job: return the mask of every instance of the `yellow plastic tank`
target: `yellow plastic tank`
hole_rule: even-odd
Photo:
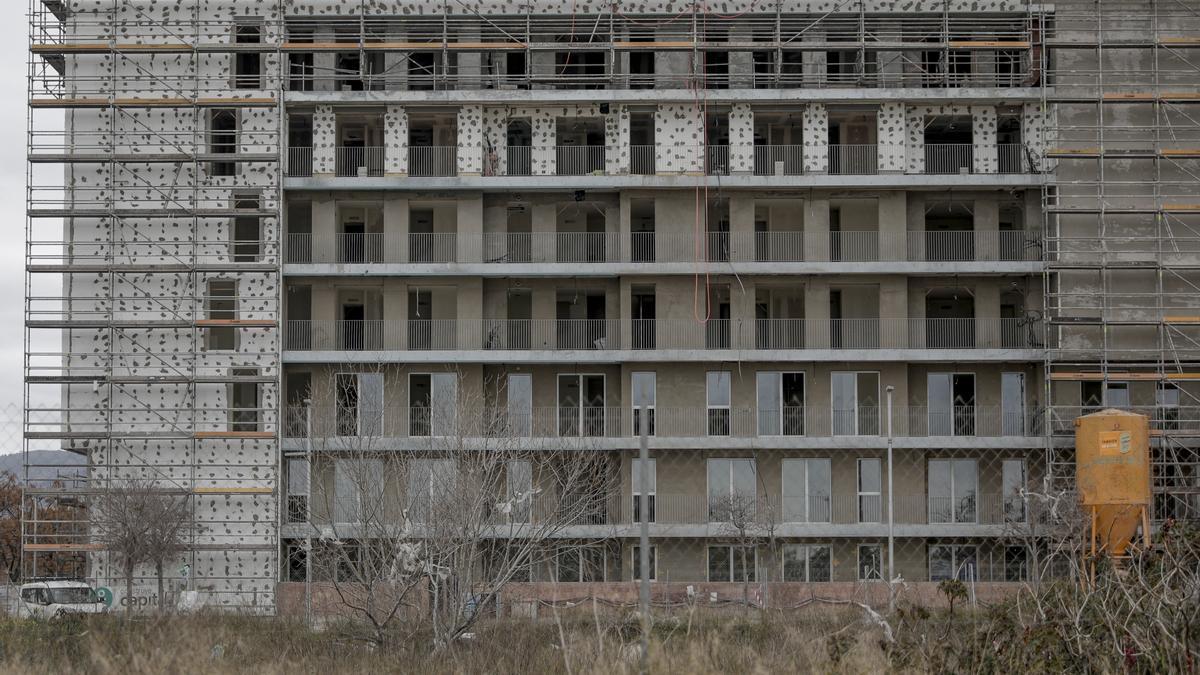
[[[1147,416],[1115,409],[1106,409],[1076,419],[1076,477],[1082,503],[1088,513],[1095,512],[1095,535],[1098,548],[1115,556],[1124,555],[1138,530],[1146,521],[1151,498],[1151,478],[1149,444],[1149,420]]]

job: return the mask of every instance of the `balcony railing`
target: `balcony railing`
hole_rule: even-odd
[[[506,150],[507,155],[506,159],[507,171],[507,175],[518,176],[527,176],[532,175],[532,146],[513,146],[509,145]]]
[[[830,438],[836,436],[880,437],[887,431],[883,418],[886,411],[874,406],[856,406],[843,410],[828,405],[775,408],[736,407],[717,409],[659,406],[649,409],[650,433],[655,438],[748,438],[775,439],[786,444],[789,438]],[[629,407],[572,404],[555,407],[533,407],[517,414],[504,407],[463,410],[442,417],[441,435],[489,438],[638,438],[637,412]],[[1043,433],[1043,410],[1031,407],[1016,410],[998,406],[971,406],[969,424],[963,410],[944,412],[924,406],[893,406],[893,434],[898,437],[949,439],[953,437],[997,438],[1002,437],[1040,438]],[[345,432],[334,409],[297,407],[287,409],[285,431],[289,437],[302,438],[311,433],[314,437],[355,435],[355,431]],[[390,406],[375,419],[383,419],[383,431],[370,430],[370,435],[400,438],[431,435],[429,407]],[[962,433],[948,433],[936,424],[941,416],[958,414]]]
[[[449,177],[457,175],[457,146],[409,146],[409,175],[415,177]]]
[[[556,151],[556,175],[586,175],[605,172],[606,166],[606,146],[588,145],[580,146],[557,146]]]
[[[753,153],[754,174],[760,176],[769,176],[778,175],[795,176],[804,174],[803,145],[754,145]]]
[[[874,144],[830,144],[829,149],[829,173],[844,175],[869,175],[878,173],[878,146]]]
[[[656,172],[656,146],[652,145],[635,145],[631,147],[631,163],[630,172],[635,175],[654,175]]]
[[[313,147],[289,147],[287,157],[287,176],[292,177],[311,177],[313,174]]]
[[[934,349],[1040,349],[1042,339],[1040,322],[1013,318],[863,318],[816,320],[797,318],[762,318],[754,319],[711,319],[703,323],[690,319],[451,319],[436,322],[381,320],[356,321],[288,320],[287,350],[324,350],[405,349],[562,351],[567,350],[609,351],[623,349],[745,350]],[[419,323],[423,328],[414,334],[406,324]]]
[[[854,262],[875,261],[880,260],[880,234],[878,230],[864,230],[860,231],[840,230],[830,232],[830,261]]]
[[[707,145],[705,155],[705,173],[709,175],[728,175],[730,172],[730,150],[728,145]]]
[[[380,177],[384,175],[384,147],[336,147],[335,152],[335,176],[340,177]]]
[[[973,163],[974,149],[972,144],[926,144],[924,148],[925,156],[925,174],[951,174],[970,173],[974,172]]]
[[[379,263],[384,261],[384,238],[382,233],[341,233],[335,235],[335,248],[336,262],[344,264],[356,264]]]
[[[1030,162],[1023,144],[998,144],[998,172],[1002,174],[1010,174],[1033,173],[1033,167],[1030,166]]]

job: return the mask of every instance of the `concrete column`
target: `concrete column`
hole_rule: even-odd
[[[402,263],[408,261],[409,205],[409,200],[395,193],[390,193],[385,197],[384,206],[384,231],[385,253],[386,260],[390,262]]]
[[[909,235],[908,259],[912,261],[925,261],[925,238],[923,234],[925,227],[925,198],[923,193],[917,192],[906,193],[906,211],[907,229],[909,233],[915,233]]]
[[[877,116],[878,160],[878,171],[883,174],[898,174],[904,172],[906,140],[906,128],[904,116],[904,104],[895,102],[881,103]]]
[[[532,254],[532,262],[555,262],[555,253],[553,245],[544,245],[544,242],[552,242],[557,229],[557,205],[552,203],[536,203],[532,206],[531,223],[531,231],[534,236],[534,242]],[[534,317],[540,316],[535,312]]]
[[[740,285],[735,282],[730,285],[730,309],[732,321],[731,326],[731,348],[736,349],[752,349],[755,345],[755,310],[756,286],[752,277],[744,277]]]
[[[482,105],[468,105],[460,108],[457,115],[457,149],[458,175],[463,176],[478,176],[482,174],[483,140],[483,118]]]
[[[925,299],[928,292],[926,288],[910,286],[908,292],[908,315],[910,347],[917,348],[925,347],[926,342],[924,321],[920,321],[925,318]]]
[[[805,287],[805,347],[811,349],[820,349],[829,347],[830,292],[828,280],[823,278],[814,277],[809,279]]]
[[[408,175],[408,166],[409,128],[407,110],[401,106],[388,106],[385,113],[384,122],[385,168],[385,177],[403,177]]]
[[[384,347],[402,350],[407,349],[407,340],[408,298],[409,284],[404,278],[388,278],[384,280],[383,305],[384,331]]]
[[[736,51],[729,53],[729,89],[748,88],[753,88],[754,67],[752,51]],[[750,42],[752,38],[752,30],[748,24],[733,22],[729,30],[729,38],[731,42]]]
[[[809,198],[804,201],[804,233],[805,251],[804,256],[806,261],[820,262],[829,260],[830,241],[829,216],[829,201],[826,196]]]
[[[754,120],[752,107],[746,103],[734,103],[731,108],[729,116],[729,151],[730,173],[735,174],[750,175],[753,171]]]
[[[482,89],[482,53],[478,51],[462,51],[457,54],[457,72],[459,80],[458,89]],[[458,39],[463,42],[480,42],[479,30],[458,28]]]
[[[531,294],[531,313],[536,321],[553,321],[556,317],[556,291],[553,285],[534,285]],[[555,330],[545,330],[535,327],[531,339],[531,348],[536,349],[552,348]]]
[[[822,51],[804,51],[803,56],[803,73],[806,86],[819,86],[824,84],[826,78],[827,66],[826,52]],[[823,42],[827,39],[824,30],[805,31],[803,42]]]
[[[313,120],[313,177],[333,177],[335,170],[336,124],[336,115],[331,105],[317,105],[314,111]]]
[[[803,117],[803,157],[805,173],[823,174],[828,172],[828,113],[824,104],[811,103],[805,106]]]
[[[996,108],[992,106],[972,106],[970,110],[972,119],[973,147],[973,172],[979,174],[998,173],[998,149],[997,145],[998,119]]]
[[[619,253],[617,258],[618,262],[631,262],[631,203],[628,191],[622,191],[619,197],[617,230],[618,234],[618,247]]]
[[[321,197],[312,201],[312,262],[317,263],[330,263],[335,262],[337,219],[336,201],[330,197],[325,196]]]
[[[907,337],[908,297],[907,278],[902,276],[891,276],[883,279],[880,284],[880,296],[879,300],[880,316],[886,324],[891,324],[899,326],[896,330],[883,330],[881,336],[881,347],[887,349],[901,349],[907,347]]]
[[[729,199],[730,227],[730,260],[736,262],[749,262],[754,260],[754,226],[755,204],[754,198],[743,193],[732,193]]]
[[[483,212],[483,196],[481,192],[473,195],[462,195],[457,201],[457,235],[456,239],[457,261],[461,263],[482,262]]]
[[[531,117],[531,131],[532,174],[541,176],[552,175],[556,174],[556,154],[555,150],[556,136],[556,120],[551,111],[547,110],[540,110]]]
[[[989,261],[999,259],[999,204],[997,199],[993,196],[975,199],[974,206],[975,256],[977,260]]]
[[[623,276],[619,278],[618,289],[619,297],[625,302],[621,302],[619,318],[620,327],[619,330],[619,345],[624,348],[629,348],[633,345],[632,338],[632,327],[631,304],[630,300],[632,292],[633,278],[628,276]],[[621,400],[629,400],[625,398]]]
[[[655,52],[655,89],[679,89],[686,88],[692,76],[692,52],[680,50],[662,50]],[[674,33],[677,29],[669,27],[663,30],[663,34],[656,37],[663,41],[670,41],[678,39]]]
[[[627,107],[623,105],[613,105],[605,118],[606,172],[610,175],[619,175],[628,174],[630,170],[631,153],[630,130],[630,115]]]
[[[507,174],[507,119],[506,110],[502,108],[483,108],[483,176],[498,176]]]
[[[460,348],[471,349],[480,349],[483,345],[484,335],[482,330],[483,304],[483,278],[475,277],[460,281],[458,286],[457,301],[457,343]]]
[[[533,89],[550,89],[554,85],[547,83],[547,79],[555,74],[555,54],[551,51],[535,51],[530,54],[530,62],[528,66],[533,77],[542,79],[542,82],[531,85]]]
[[[923,174],[925,169],[924,144],[924,116],[919,108],[906,107],[905,115],[907,130],[906,154],[907,160],[906,172],[910,174]]]
[[[1053,169],[1053,160],[1044,159],[1044,155],[1049,144],[1048,131],[1054,127],[1048,123],[1051,112],[1044,111],[1040,103],[1025,103],[1022,108],[1021,130],[1023,143],[1035,162],[1035,169],[1043,171],[1049,171]]]
[[[705,151],[701,146],[704,137],[702,112],[697,106],[690,104],[667,104],[659,105],[655,113],[656,173],[703,173],[702,159]]]
[[[329,51],[317,51],[313,53],[314,76],[313,91],[334,91],[336,85],[334,75],[336,64],[336,53]],[[316,30],[314,34],[314,41],[318,43],[331,43],[335,41],[333,30]]]
[[[1000,312],[1000,287],[995,278],[979,281],[975,288],[975,315],[977,319],[976,334],[976,344],[980,347],[995,349],[1001,347],[999,322]]]
[[[878,200],[879,253],[881,261],[907,261],[908,246],[906,201],[907,197],[906,191],[894,190],[892,191],[880,191]]]

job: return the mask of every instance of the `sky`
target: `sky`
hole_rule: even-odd
[[[0,235],[0,424],[6,423],[13,408],[21,404],[23,389],[23,351],[25,239],[26,220],[25,216],[26,150],[28,33],[27,2],[10,0],[0,4],[0,67],[0,91],[8,92],[0,100],[0,222],[4,223]]]

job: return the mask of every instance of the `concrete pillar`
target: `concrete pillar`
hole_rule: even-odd
[[[316,51],[313,55],[314,76],[313,91],[334,91],[336,85],[334,75],[336,64],[336,53],[329,51]],[[313,40],[318,43],[331,43],[335,41],[333,30],[315,30]]]
[[[1044,159],[1044,155],[1049,144],[1048,130],[1053,129],[1053,125],[1049,124],[1049,116],[1051,112],[1045,111],[1040,103],[1025,103],[1022,108],[1021,132],[1024,145],[1028,152],[1033,158],[1035,170],[1048,171],[1053,169],[1053,160]]]
[[[822,51],[804,51],[803,56],[803,70],[805,86],[819,86],[824,84],[826,78],[827,66],[826,52]],[[803,42],[822,42],[826,40],[825,30],[812,30],[805,32]]]
[[[655,89],[682,89],[687,87],[692,75],[692,55],[691,51],[675,50],[661,50],[655,52]],[[668,27],[656,38],[663,41],[677,40],[676,28]]]
[[[478,349],[482,348],[485,336],[482,329],[483,306],[483,280],[479,277],[465,279],[459,282],[457,297],[457,347],[464,349]]]
[[[385,113],[384,122],[385,168],[385,177],[403,177],[408,175],[408,166],[409,128],[407,110],[401,106],[388,106]]]
[[[483,175],[490,176],[507,175],[507,116],[504,108],[483,108],[483,117],[484,158],[483,167]]]
[[[753,172],[754,132],[754,122],[753,111],[750,105],[746,103],[736,103],[731,106],[729,117],[729,151],[730,173],[748,175]]]
[[[631,304],[629,300],[631,298],[634,279],[628,276],[622,276],[619,280],[618,289],[619,297],[625,301],[621,303],[619,337],[619,345],[625,348],[629,348],[633,345],[632,338],[632,327]],[[621,400],[629,400],[624,398]]]
[[[805,106],[803,116],[803,157],[805,173],[823,174],[828,172],[828,136],[829,132],[828,111],[824,104],[811,103]]]
[[[906,155],[906,128],[904,114],[904,104],[895,102],[880,103],[880,108],[877,114],[878,164],[878,171],[883,174],[896,174],[903,173]]]
[[[703,116],[700,107],[690,104],[667,104],[659,105],[655,113],[656,173],[689,173],[698,174],[703,172],[702,159],[705,151],[701,146],[704,137]]]
[[[923,174],[925,169],[924,144],[924,115],[921,109],[912,107],[906,107],[905,114],[907,133],[906,151],[907,161],[906,172],[910,174]]]
[[[730,311],[732,320],[730,329],[731,347],[735,349],[752,349],[755,345],[755,310],[756,288],[755,283],[752,277],[744,277],[739,285],[736,281],[730,285]]]
[[[315,107],[313,118],[313,177],[333,177],[335,172],[336,122],[336,115],[331,105],[319,105]]]
[[[880,191],[878,199],[879,252],[881,261],[902,261],[907,260],[908,249],[906,192],[901,190]]]
[[[312,206],[312,262],[317,263],[330,263],[335,262],[337,219],[336,201],[328,196],[313,199]]]
[[[987,279],[979,282],[974,289],[975,315],[977,319],[976,330],[976,346],[985,348],[994,349],[1001,347],[999,322],[1000,312],[1000,288],[996,279]]]
[[[631,153],[630,130],[630,116],[627,106],[621,105],[613,105],[605,117],[606,173],[610,175],[619,175],[628,174],[630,170]]]
[[[925,261],[925,253],[925,196],[919,192],[911,192],[906,195],[906,212],[907,228],[909,233],[908,259],[912,261]]]
[[[539,110],[532,117],[531,122],[532,148],[532,175],[554,175],[556,171],[556,153],[555,149],[556,137],[556,120],[551,110]]]
[[[734,262],[747,262],[754,261],[754,227],[755,201],[753,197],[742,193],[732,193],[729,199],[730,231],[730,259]]]
[[[385,259],[390,262],[402,263],[408,262],[409,206],[409,200],[396,193],[388,193],[384,201],[384,225]]]
[[[482,262],[483,214],[483,196],[481,192],[473,195],[462,195],[457,201],[457,230],[456,245],[457,261],[461,263]]]
[[[830,241],[829,210],[829,201],[826,196],[809,198],[804,201],[804,236],[805,248],[804,257],[806,261],[820,262],[829,260]]]
[[[617,230],[619,254],[617,258],[618,262],[631,262],[631,201],[628,191],[622,191],[619,197]]]
[[[458,79],[457,89],[482,89],[482,51],[460,51],[457,55],[457,62],[456,67]],[[463,42],[480,42],[480,36],[478,28],[472,29],[464,27],[459,27],[455,29],[457,33],[457,39]]]
[[[532,253],[532,262],[555,262],[554,246],[543,243],[554,241],[557,228],[557,204],[552,203],[535,203],[532,208],[531,221],[531,231],[534,236],[534,243]],[[535,312],[533,316],[541,316]]]
[[[556,290],[551,284],[533,286],[531,294],[531,313],[536,321],[553,321],[556,317]],[[531,348],[536,349],[553,348],[554,330],[542,330],[537,326],[541,325],[535,322],[531,337]]]
[[[483,140],[483,118],[482,105],[467,105],[460,108],[457,115],[457,149],[458,175],[463,176],[478,176],[482,174]]]
[[[749,51],[734,51],[729,53],[729,89],[748,88],[753,88],[754,69],[753,52]],[[734,42],[746,43],[751,42],[753,37],[750,25],[735,22],[730,25],[729,32],[729,41]]]
[[[384,282],[383,296],[384,342],[385,349],[398,349],[402,350],[407,348],[408,286],[405,279],[400,278],[386,278]]]
[[[880,296],[879,300],[880,316],[885,325],[895,325],[896,329],[892,330],[884,329],[881,333],[881,348],[890,348],[899,349],[907,347],[908,290],[906,277],[900,276],[890,276],[883,279],[880,284]]]
[[[997,145],[998,119],[996,108],[992,106],[971,106],[973,145],[973,172],[979,174],[998,173],[998,149]]]
[[[828,280],[823,278],[814,277],[809,279],[805,287],[805,347],[811,349],[829,348],[830,291]]]
[[[995,196],[989,196],[974,200],[975,259],[987,261],[997,260],[999,256],[999,202]]]

